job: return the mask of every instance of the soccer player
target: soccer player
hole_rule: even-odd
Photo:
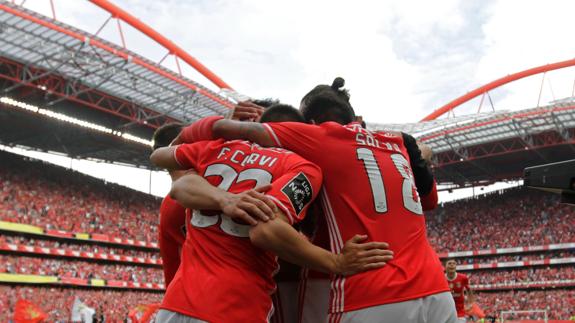
[[[160,148],[152,154],[151,159],[154,164],[169,169],[194,169],[204,177],[188,173],[173,183],[171,194],[181,205],[195,210],[187,226],[187,236],[182,253],[182,262],[174,279],[168,288],[158,318],[163,322],[267,322],[272,312],[271,296],[274,286],[272,277],[277,268],[276,255],[297,264],[309,266],[322,271],[346,274],[382,267],[391,257],[391,252],[385,249],[387,244],[374,242],[359,244],[366,236],[355,236],[347,242],[339,254],[335,254],[313,245],[289,225],[299,222],[305,215],[307,207],[319,192],[322,176],[319,167],[284,149],[264,148],[247,141],[215,141]],[[260,190],[269,189],[265,195],[251,188],[264,185]],[[197,210],[222,210],[217,212],[201,211]],[[274,254],[266,252],[260,249],[271,250]]]
[[[448,259],[445,264],[445,275],[447,280],[454,300],[457,313],[458,321],[460,323],[465,323],[466,321],[465,314],[466,316],[466,305],[465,292],[468,296],[468,303],[472,304],[474,296],[472,291],[469,285],[469,281],[468,277],[464,274],[457,272],[457,262],[453,259]]]
[[[313,120],[317,125],[294,123],[281,123],[261,124],[206,118],[185,129],[185,142],[217,138],[236,139],[245,139],[267,147],[282,147],[293,151],[320,166],[324,174],[324,188],[321,194],[322,205],[327,217],[331,251],[336,252],[341,250],[343,243],[357,232],[365,233],[371,241],[387,241],[394,252],[394,259],[382,268],[357,275],[346,277],[337,274],[331,281],[330,322],[432,322],[436,323],[455,322],[456,316],[454,304],[439,259],[427,240],[422,206],[420,202],[403,136],[396,132],[372,133],[354,122],[354,111],[349,102],[349,96],[343,88],[343,79],[337,78],[332,85],[318,85],[303,97],[300,108],[307,120]],[[427,182],[419,185],[424,193],[429,193],[433,186],[433,176],[429,174]]]
[[[160,254],[162,261],[165,283],[166,288],[169,285],[177,271],[180,264],[180,254],[185,238],[185,208],[180,205],[168,195],[161,202],[160,210],[159,239]],[[177,123],[171,123],[158,128],[153,135],[153,150],[163,147],[167,147],[178,135],[182,129],[182,125]],[[182,171],[173,170],[169,172],[172,181],[176,180],[183,175]]]

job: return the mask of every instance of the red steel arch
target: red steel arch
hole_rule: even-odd
[[[90,38],[71,30],[65,28],[51,22],[42,20],[20,11],[12,8],[0,3],[0,10],[3,10],[21,18],[25,19],[77,39],[84,42],[88,42],[91,46],[95,46],[107,51],[115,55],[131,61],[133,63],[144,67],[155,73],[186,86],[203,95],[229,108],[234,107],[231,103],[221,99],[220,97],[213,95],[209,92],[202,89],[197,86],[182,79],[174,76],[158,67],[131,55],[129,53],[111,47],[106,44],[101,42],[96,39]]]
[[[529,76],[567,67],[575,66],[575,59],[568,60],[536,67],[516,73],[508,75],[478,88],[452,101],[440,108],[436,110],[421,120],[422,121],[427,121],[434,120],[464,103],[481,95],[493,89],[503,85]]]
[[[169,50],[170,54],[175,55],[183,60],[216,85],[223,89],[232,89],[229,85],[211,71],[196,59],[190,55],[171,41],[132,15],[117,6],[106,0],[88,0],[109,13],[114,17],[122,20],[152,39],[165,48]]]

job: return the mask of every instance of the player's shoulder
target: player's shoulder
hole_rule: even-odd
[[[458,272],[457,274],[459,279],[463,280],[468,279],[468,276],[466,274],[460,273]]]

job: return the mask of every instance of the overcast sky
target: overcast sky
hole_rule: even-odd
[[[174,42],[200,61],[238,91],[255,98],[273,97],[296,106],[303,95],[317,83],[330,83],[336,75],[344,77],[357,113],[373,123],[416,122],[434,110],[468,91],[508,74],[545,64],[574,58],[575,47],[571,34],[575,28],[575,1],[494,0],[350,1],[335,1],[296,0],[286,1],[256,0],[168,0],[160,1],[138,0],[112,0],[115,4],[128,11]],[[522,109],[536,106],[543,75],[539,75],[492,91],[491,97],[497,109]],[[93,34],[110,15],[86,1],[54,0],[58,19]],[[547,74],[543,86],[541,104],[572,95],[575,70],[570,68]],[[160,60],[166,52],[125,25],[127,48],[154,61]],[[120,45],[116,23],[109,23],[99,35]],[[48,0],[27,0],[27,7],[45,14],[50,13]],[[478,109],[478,99],[455,113],[460,114]],[[185,74],[206,85],[210,83],[186,67]],[[167,60],[166,66],[174,68],[173,60]]]

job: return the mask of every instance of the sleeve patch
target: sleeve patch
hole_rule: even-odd
[[[307,204],[309,204],[312,199],[313,193],[311,184],[307,178],[304,173],[300,172],[300,173],[287,183],[281,190],[283,194],[287,196],[291,204],[297,215],[301,213]]]

